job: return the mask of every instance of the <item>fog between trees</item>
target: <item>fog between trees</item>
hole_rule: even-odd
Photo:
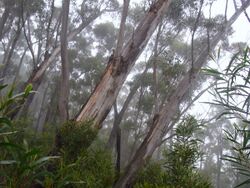
[[[111,187],[117,188],[139,187],[180,187],[189,188],[249,186],[249,94],[249,54],[248,41],[231,40],[235,32],[240,33],[242,29],[232,25],[244,19],[244,27],[248,28],[250,20],[249,11],[250,0],[145,0],[136,2],[128,0],[121,1],[111,0],[65,0],[61,2],[54,0],[0,0],[0,62],[1,88],[0,119],[0,186],[7,187]],[[207,95],[201,101],[206,103],[205,111],[200,111],[200,96]]]

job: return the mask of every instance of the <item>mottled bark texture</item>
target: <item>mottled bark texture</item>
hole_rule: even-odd
[[[166,12],[170,4],[170,0],[158,0],[152,5],[146,15],[142,19],[132,35],[130,39],[127,43],[122,49],[120,58],[110,58],[106,69],[103,75],[101,80],[98,84],[95,89],[86,103],[82,108],[75,118],[77,122],[78,121],[93,120],[93,126],[96,128],[101,128],[102,121],[105,119],[114,103],[117,96],[122,86],[139,55],[141,54],[151,36],[155,30],[160,21],[162,17]]]

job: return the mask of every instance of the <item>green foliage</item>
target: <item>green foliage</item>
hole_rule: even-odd
[[[87,149],[96,137],[97,133],[97,130],[95,130],[91,127],[92,123],[92,121],[88,121],[80,123],[77,123],[73,121],[68,121],[70,122],[65,123],[59,130],[57,134],[58,135],[57,142],[58,147],[62,149],[67,154],[69,159],[72,160],[76,159],[77,157],[82,151]]]
[[[166,186],[165,182],[166,178],[166,173],[164,172],[162,168],[162,164],[155,162],[150,162],[149,165],[140,172],[136,181],[137,181],[135,188],[148,187],[156,188],[160,187],[164,187]]]
[[[48,133],[37,133],[27,126],[31,122],[28,120],[18,120],[14,122],[10,121],[6,115],[9,113],[8,108],[15,104],[21,105],[33,88],[29,85],[22,94],[13,95],[13,88],[2,97],[0,103],[0,136],[0,185],[7,187],[30,187],[38,185],[46,187],[98,187],[111,187],[114,180],[114,169],[111,156],[109,152],[96,148],[88,148],[96,137],[98,131],[91,129],[92,121],[87,121],[82,123],[68,122],[63,125],[57,132],[60,138],[56,138],[60,148],[59,156],[44,156],[48,153],[52,151],[53,141],[54,134]],[[0,89],[2,90],[8,85],[3,85]],[[48,132],[54,132],[53,129]]]
[[[200,141],[193,136],[199,130],[201,126],[193,116],[188,116],[185,120],[178,125],[176,129],[176,134],[174,138],[174,142],[172,146],[165,151],[164,155],[163,164],[165,165],[155,163],[151,164],[140,173],[135,186],[136,188],[145,187],[149,187],[156,188],[160,187],[171,188],[176,188],[180,187],[185,188],[211,188],[211,183],[197,171],[195,167],[195,162],[200,158],[199,145]]]
[[[216,99],[210,104],[222,106],[224,108],[224,112],[220,115],[226,115],[230,118],[240,117],[243,121],[249,121],[244,117],[249,114],[249,110],[250,102],[249,104],[250,94],[250,84],[249,79],[250,71],[250,52],[248,46],[243,52],[239,52],[234,55],[233,56],[228,66],[224,71],[220,72],[216,70],[209,68],[204,70],[208,75],[212,76],[216,79],[218,83],[214,89],[215,93],[214,95]],[[236,117],[235,114],[239,114]]]
[[[6,117],[10,114],[12,113],[16,110],[23,104],[25,100],[32,91],[32,85],[29,84],[25,89],[24,92],[16,94],[14,92],[14,86],[11,86],[9,90],[7,91],[5,95],[1,96],[0,103],[0,115]],[[8,85],[6,84],[0,86],[0,90],[3,94],[5,92],[4,89],[7,88]]]
[[[55,156],[42,156],[40,150],[36,148],[30,147],[30,145],[26,139],[22,139],[22,141],[15,139],[19,133],[12,125],[12,121],[6,116],[9,112],[9,108],[14,104],[18,104],[22,103],[32,90],[32,86],[28,85],[23,93],[18,94],[14,96],[14,89],[13,87],[8,91],[6,95],[1,98],[0,105],[0,162],[0,176],[2,177],[0,180],[0,185],[8,187],[30,187],[35,184],[41,184],[40,180],[50,173],[46,170],[45,166],[49,160],[59,158]],[[1,91],[8,85],[0,86]]]
[[[149,114],[152,112],[152,109],[154,105],[154,97],[152,95],[146,94],[147,95],[143,95],[141,99],[142,100],[137,103],[139,103],[138,106],[141,105],[142,107],[143,112]]]
[[[175,141],[171,148],[165,151],[165,166],[167,174],[167,180],[168,184],[177,187],[195,187],[199,188],[211,187],[210,183],[206,180],[196,171],[195,166],[195,162],[199,159],[200,155],[199,146],[200,141],[193,135],[199,130],[201,126],[193,116],[189,116],[177,126],[176,131]]]
[[[82,150],[81,152],[74,161],[69,159],[70,155],[65,151],[63,152],[59,162],[52,163],[53,170],[53,174],[45,179],[45,184],[49,185],[53,185],[53,187],[72,187],[87,188],[91,187],[102,188],[111,187],[114,180],[115,173],[112,161],[111,154],[103,149],[93,148],[88,148],[90,149]]]
[[[12,136],[16,143],[22,143],[23,140],[27,140],[30,146],[34,147],[40,151],[41,153],[41,155],[47,155],[51,150],[52,145],[53,145],[55,134],[55,128],[52,126],[46,127],[43,132],[37,132],[34,128],[30,126],[32,123],[32,119],[25,118],[21,118],[21,119],[14,120],[12,123],[12,127],[16,132],[17,130],[17,134],[12,135]]]
[[[75,170],[79,173],[79,177],[81,177],[84,182],[83,186],[81,187],[87,187],[106,188],[111,187],[114,180],[115,174],[114,167],[111,159],[112,159],[110,153],[101,149],[93,150],[95,149],[91,149],[85,152],[82,152],[79,158],[76,162],[76,165]]]
[[[250,149],[249,145],[250,139],[250,131],[247,124],[245,124],[242,126],[240,126],[236,124],[234,124],[234,128],[232,133],[232,131],[226,131],[225,129],[226,135],[226,139],[230,141],[231,143],[233,154],[229,155],[225,155],[223,156],[223,160],[229,161],[232,165],[234,170],[235,170],[240,174],[242,175],[242,182],[235,186],[239,187],[250,184],[250,164],[249,159]]]
[[[176,129],[176,132],[175,141],[172,147],[168,150],[167,149],[165,154],[166,162],[166,166],[169,171],[175,176],[173,177],[177,177],[176,175],[180,173],[184,173],[183,169],[194,168],[194,163],[198,160],[200,156],[199,147],[199,140],[194,137],[194,133],[198,131],[200,126],[197,121],[193,116],[190,116],[184,120],[186,121],[181,122]]]
[[[175,20],[179,20],[184,19],[185,13],[186,15],[185,11],[188,7],[189,9],[192,8],[194,10],[198,8],[199,3],[198,2],[200,1],[196,0],[177,0],[170,4],[171,9],[170,7],[170,12],[168,13],[169,19]]]
[[[108,152],[90,145],[97,136],[97,130],[94,130],[91,126],[93,121],[88,121],[81,123],[72,122],[65,123],[58,131],[57,135],[57,147],[59,147],[61,156],[62,156],[59,162],[57,161],[51,164],[53,175],[49,178],[47,178],[46,183],[55,187],[63,187],[67,185],[69,187],[93,187],[102,188],[111,187],[114,179],[114,169],[112,161],[111,154]]]
[[[102,45],[105,49],[106,50],[110,50],[114,47],[115,43],[116,35],[116,29],[113,23],[111,22],[107,22],[105,23],[101,23],[95,26],[95,29],[94,27],[93,31],[98,40],[101,44],[101,46],[98,46],[101,48]]]
[[[234,118],[240,119],[243,123],[243,127],[234,123],[233,131],[225,130],[226,135],[226,139],[230,141],[232,148],[232,153],[228,154],[223,157],[224,160],[231,162],[233,168],[236,172],[240,174],[243,179],[236,187],[249,186],[250,182],[250,169],[249,154],[250,152],[248,144],[250,140],[249,127],[249,122],[250,122],[248,118],[250,106],[249,100],[250,98],[250,84],[249,79],[250,71],[250,51],[248,46],[242,51],[240,51],[234,55],[231,59],[227,68],[222,72],[212,69],[205,69],[206,73],[214,77],[218,80],[218,84],[215,88],[215,93],[214,95],[216,98],[211,104],[217,105],[223,107],[224,111],[220,115],[219,117],[224,116],[229,119]]]

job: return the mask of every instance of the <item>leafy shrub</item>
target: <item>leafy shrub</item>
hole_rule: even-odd
[[[80,172],[80,176],[84,179],[82,179],[84,182],[84,187],[85,187],[106,188],[111,187],[114,180],[115,174],[114,167],[112,161],[111,154],[108,152],[104,150],[100,149],[94,150],[95,149],[91,149],[86,152],[83,152],[79,158],[76,163],[76,170]]]
[[[152,186],[152,187],[157,186],[161,186],[165,185],[165,175],[166,175],[164,171],[163,172],[162,164],[155,162],[150,162],[149,165],[142,170],[140,172],[136,181],[137,181],[137,184],[134,186],[140,188],[142,185],[147,187]]]
[[[18,143],[22,143],[22,142],[25,138],[29,144],[30,145],[35,147],[41,151],[41,154],[46,155],[48,155],[50,152],[54,142],[55,134],[55,130],[54,126],[49,126],[51,127],[46,129],[48,130],[41,132],[37,132],[33,127],[29,126],[32,125],[32,119],[26,118],[27,117],[15,120],[12,121],[12,128],[18,132],[18,134],[16,134],[12,135],[13,139]]]
[[[185,120],[178,125],[175,132],[174,141],[172,147],[166,149],[164,154],[163,165],[155,163],[149,164],[139,175],[136,181],[135,187],[138,188],[146,187],[147,188],[189,188],[208,188],[212,187],[210,182],[198,172],[195,168],[195,163],[199,158],[200,154],[199,149],[199,145],[200,141],[194,137],[194,133],[196,133],[200,128],[200,126],[195,118],[189,115]]]
[[[95,130],[91,127],[92,123],[92,121],[88,121],[80,123],[72,121],[68,121],[70,122],[65,123],[59,130],[57,134],[56,144],[58,148],[62,149],[68,157],[66,157],[70,160],[71,160],[75,161],[80,153],[88,148],[96,137],[97,133],[97,130]]]
[[[174,143],[172,147],[166,150],[165,155],[164,153],[165,159],[165,164],[164,166],[166,170],[166,184],[176,187],[180,187],[187,188],[191,187],[196,188],[207,188],[211,187],[210,182],[206,180],[196,171],[195,166],[195,162],[199,159],[201,152],[200,154],[199,148],[200,140],[194,137],[195,133],[200,130],[201,126],[196,119],[192,116],[188,116],[185,120],[178,125],[176,129],[176,135],[174,138]]]
[[[91,121],[81,123],[77,123],[72,121],[66,123],[58,130],[57,135],[56,142],[57,154],[61,155],[60,161],[55,161],[50,164],[50,166],[53,176],[48,177],[44,183],[48,185],[53,185],[53,187],[94,187],[98,188],[107,187],[111,187],[114,180],[114,169],[112,161],[111,154],[108,152],[90,145],[92,144],[94,139],[96,139],[97,135],[97,131],[91,127],[92,123]]]
[[[18,108],[18,105],[21,105],[32,90],[32,86],[28,85],[24,92],[16,95],[14,95],[14,88],[12,87],[0,100],[0,154],[0,185],[7,187],[30,187],[36,184],[42,184],[41,182],[45,176],[50,174],[46,169],[46,164],[50,159],[59,158],[54,156],[42,156],[40,150],[36,148],[30,147],[30,146],[26,139],[22,139],[22,141],[15,139],[20,132],[16,130],[12,125],[12,121],[8,118],[8,114],[17,108],[12,109],[13,105]],[[8,86],[6,85],[0,87],[1,91]]]
[[[53,176],[47,177],[45,184],[49,185],[53,185],[53,187],[65,187],[93,188],[91,187],[100,188],[106,188],[111,187],[114,180],[115,173],[114,168],[112,161],[111,154],[105,150],[89,148],[88,150],[84,150],[80,153],[75,161],[70,161],[67,159],[69,156],[66,151],[57,163],[53,163],[56,167],[53,172]]]
[[[102,188],[111,187],[115,177],[114,169],[112,161],[111,154],[101,149],[90,147],[91,144],[96,137],[98,131],[91,129],[92,121],[82,122],[84,123],[67,122],[58,130],[57,145],[61,151],[56,153],[61,156],[46,156],[52,149],[54,138],[53,130],[49,132],[37,133],[29,127],[30,121],[26,119],[20,120],[13,122],[7,117],[12,106],[17,104],[21,105],[31,90],[30,85],[23,94],[13,95],[13,87],[0,101],[0,186],[11,187],[29,187],[36,186],[64,188],[65,187],[91,187]],[[0,86],[0,91],[8,86]]]

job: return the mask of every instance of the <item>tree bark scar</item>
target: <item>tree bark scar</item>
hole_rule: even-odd
[[[118,76],[122,73],[126,73],[128,69],[128,65],[124,59],[122,55],[119,60],[115,62],[117,63],[114,65],[114,70],[112,71],[112,75],[114,76]]]
[[[154,115],[153,120],[153,124],[156,124],[158,122],[159,118],[159,114],[158,113]]]
[[[149,12],[157,12],[156,7],[156,5],[154,4],[152,5],[151,6],[149,10]]]
[[[114,63],[114,55],[115,51],[116,50],[112,49],[112,53],[109,58],[108,63],[108,64],[113,63]]]
[[[114,87],[108,90],[107,93],[108,96],[113,95],[114,95],[116,86],[114,84]]]

